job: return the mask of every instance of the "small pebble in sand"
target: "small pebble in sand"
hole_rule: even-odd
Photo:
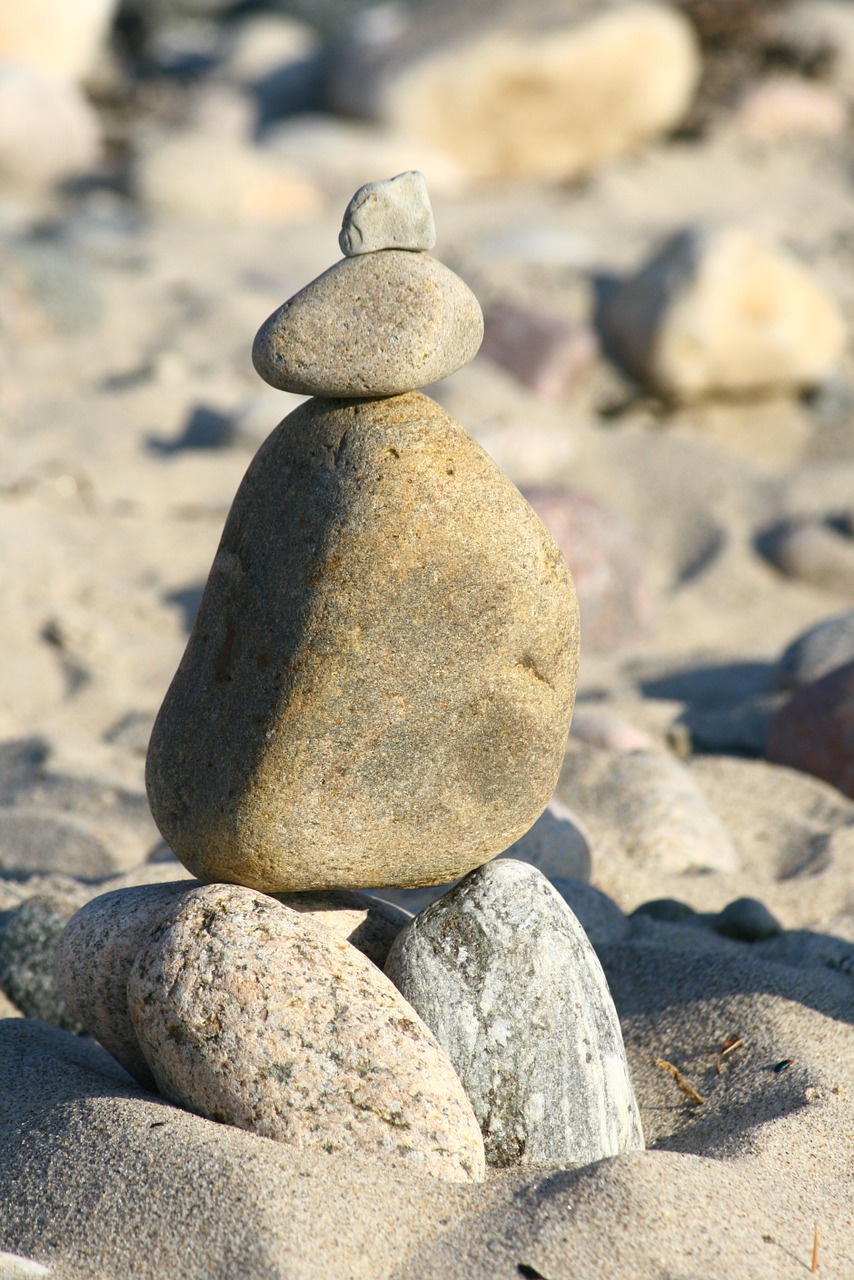
[[[731,902],[710,921],[713,930],[723,936],[749,943],[761,942],[780,933],[781,925],[763,903],[754,898],[743,897]]]
[[[848,610],[825,620],[796,637],[787,647],[779,659],[775,672],[775,682],[779,689],[794,689],[813,682],[838,667],[854,661],[854,610]]]
[[[366,184],[355,193],[345,211],[339,241],[342,253],[347,257],[389,249],[416,251],[430,250],[435,245],[436,235],[432,210],[423,174],[413,170],[382,181]]]

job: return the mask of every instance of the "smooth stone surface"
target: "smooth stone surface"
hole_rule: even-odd
[[[735,940],[751,943],[759,942],[772,937],[781,932],[781,925],[763,903],[754,898],[742,897],[731,902],[711,919],[711,926],[717,933]]]
[[[480,353],[506,370],[537,395],[547,399],[558,399],[571,391],[596,359],[599,345],[594,331],[585,323],[568,319],[543,307],[537,308],[510,303],[492,306],[484,316],[484,338]]]
[[[404,25],[400,39],[346,45],[328,81],[332,109],[377,119],[420,142],[444,147],[474,180],[575,178],[675,127],[685,115],[699,78],[701,60],[692,28],[682,15],[667,6],[638,3],[619,7],[616,11],[577,15],[577,5],[549,12],[540,6],[514,7],[500,14],[425,6],[421,21]]]
[[[434,247],[436,240],[435,224],[424,175],[414,169],[392,178],[366,184],[355,193],[345,211],[338,245],[346,258],[386,249],[426,251]]]
[[[195,890],[155,928],[136,957],[127,986],[132,1021],[161,1093],[190,1110],[299,1148],[370,1154],[453,1182],[476,1180],[484,1174],[483,1149],[477,1124],[452,1068],[433,1037],[380,971],[341,939],[332,937],[319,923],[251,890],[236,886],[211,885]]]
[[[806,138],[837,137],[845,131],[848,114],[843,96],[831,86],[811,81],[799,76],[788,75],[769,78],[750,89],[738,105],[734,117],[734,125],[749,138],[772,145],[792,139]]]
[[[848,796],[854,798],[854,662],[849,662],[816,681],[800,688],[774,718],[769,729],[766,751],[769,761],[805,771],[832,784]]]
[[[478,351],[484,332],[480,307],[469,287],[444,265],[425,254],[393,249],[341,259],[277,310],[260,327],[251,350],[254,367],[264,380],[281,390],[322,397],[367,397],[399,395],[438,381],[468,363]]]
[[[779,659],[775,673],[777,687],[783,689],[795,689],[820,678],[836,668],[854,660],[854,608],[826,619],[797,636],[787,647]]]
[[[606,338],[615,354],[633,375],[673,402],[690,402],[711,394],[742,394],[775,388],[795,390],[815,385],[834,371],[845,347],[845,324],[838,305],[806,267],[781,247],[768,243],[740,226],[706,227],[698,225],[673,237],[638,273],[618,286],[605,304],[601,316]]]
[[[634,920],[639,917],[646,917],[658,922],[678,924],[689,924],[696,918],[697,913],[690,905],[675,899],[663,898],[641,903],[631,914],[630,920]]]
[[[37,0],[27,0],[24,4],[8,3],[0,6],[0,59],[16,62],[55,80],[77,81],[90,71],[108,31],[118,0]]]
[[[538,871],[508,859],[481,867],[405,927],[395,942],[385,967],[388,975],[434,1033],[453,1063],[481,1126],[488,1163],[496,1167],[528,1163],[583,1164],[644,1147],[641,1123],[627,1067],[619,1022],[602,970],[587,936],[559,894]]]
[[[155,926],[169,912],[178,907],[199,883],[191,879],[178,882],[133,886],[104,893],[87,903],[70,919],[60,939],[57,954],[57,977],[63,1000],[81,1026],[94,1036],[145,1088],[156,1089],[156,1082],[142,1051],[128,1010],[127,983],[136,955]],[[347,941],[381,968],[396,934],[409,921],[408,913],[353,892],[336,892],[280,896],[277,900],[299,912],[308,914],[338,937]]]
[[[686,767],[668,754],[650,751],[626,753],[599,750],[574,743],[565,757],[557,794],[578,812],[605,856],[612,849],[639,863],[674,875],[691,870],[733,871],[739,866],[737,853],[727,828],[708,803]]]
[[[70,887],[62,891],[56,890],[30,897],[17,908],[0,917],[0,988],[25,1016],[42,1019],[73,1031],[79,1031],[82,1027],[61,995],[56,974],[56,956],[59,940],[68,920],[86,899],[86,889]]]
[[[786,575],[848,598],[854,598],[854,537],[834,527],[829,521],[808,520],[790,522],[762,537],[760,543],[762,551],[771,562]]]
[[[240,882],[270,892],[366,886],[414,886],[447,882],[509,847],[534,822],[552,793],[564,752],[574,694],[578,641],[576,602],[569,572],[548,532],[519,493],[455,421],[424,396],[414,395],[369,404],[311,401],[286,418],[254,458],[232,507],[187,649],[155,723],[147,763],[148,794],[162,837],[199,879]]]

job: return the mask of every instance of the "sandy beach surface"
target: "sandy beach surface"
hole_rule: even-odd
[[[768,725],[793,696],[779,665],[787,646],[817,624],[854,610],[854,260],[852,254],[854,147],[845,67],[854,62],[854,33],[836,59],[790,72],[840,105],[836,127],[755,122],[743,97],[779,73],[769,54],[744,56],[743,82],[709,90],[703,116],[561,180],[533,175],[474,178],[404,137],[389,143],[381,126],[314,114],[339,128],[311,145],[286,115],[276,122],[278,150],[312,194],[276,211],[168,208],[138,190],[137,157],[169,135],[218,81],[215,69],[177,75],[160,65],[144,81],[124,54],[103,52],[88,82],[109,141],[106,156],[68,184],[29,192],[8,182],[0,203],[0,637],[0,1002],[0,1228],[0,1276],[157,1277],[431,1278],[600,1276],[690,1280],[854,1275],[854,798],[825,778],[767,759]],[[151,725],[182,655],[233,496],[259,444],[304,398],[262,384],[251,364],[252,336],[271,311],[337,260],[342,211],[356,186],[410,167],[425,171],[438,233],[434,255],[468,282],[489,318],[506,306],[578,343],[579,365],[550,389],[485,353],[426,391],[476,439],[549,522],[578,582],[582,654],[575,713],[557,793],[589,842],[589,882],[620,908],[592,936],[618,1012],[647,1148],[575,1168],[517,1165],[465,1186],[371,1159],[299,1149],[194,1114],[139,1086],[101,1047],[54,1014],[52,956],[42,936],[13,934],[22,905],[41,897],[64,919],[100,891],[185,877],[162,843],[145,801],[144,766]],[[847,339],[832,368],[803,383],[671,398],[622,369],[601,321],[605,301],[676,233],[701,225],[735,225],[793,254],[842,319]],[[724,907],[746,897],[765,905],[772,924],[721,925]],[[775,550],[791,529],[825,531],[826,544]],[[208,112],[233,110],[234,74]],[[242,157],[275,152],[243,137]],[[181,45],[166,23],[158,49]],[[633,911],[663,898],[682,907]]]

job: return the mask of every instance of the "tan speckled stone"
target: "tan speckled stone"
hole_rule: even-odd
[[[577,605],[569,571],[547,530],[517,490],[458,424],[428,398],[415,394],[371,403],[310,401],[285,419],[258,453],[235,499],[186,651],[154,726],[147,764],[147,786],[155,820],[174,853],[200,880],[237,882],[268,892],[363,886],[414,886],[452,881],[506,848],[532,824],[551,796],[563,757],[573,701],[578,650]]]
[[[131,1015],[147,1059],[163,1094],[191,1111],[297,1147],[369,1154],[404,1164],[448,1181],[469,1181],[484,1175],[483,1147],[475,1117],[449,1062],[429,1031],[376,967],[317,923],[250,889],[218,885],[196,889],[156,928],[136,958],[127,986]]]
[[[198,886],[198,881],[186,880],[172,883],[128,887],[100,895],[73,914],[60,939],[57,954],[57,978],[62,997],[75,1018],[147,1089],[157,1087],[139,1044],[127,1005],[127,982],[135,957],[154,927]],[[392,905],[352,892],[339,892],[281,895],[281,901],[293,910],[310,915],[335,936],[347,941],[381,968],[396,934],[410,920],[408,913]]]
[[[252,359],[258,374],[274,387],[295,393],[332,397],[390,396],[417,389],[443,378],[469,362],[477,352],[483,336],[483,317],[476,298],[460,278],[428,254],[397,250],[384,250],[342,259],[289,300],[264,322],[254,340]]]

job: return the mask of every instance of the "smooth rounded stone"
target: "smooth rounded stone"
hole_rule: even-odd
[[[484,1173],[483,1147],[477,1122],[450,1065],[433,1036],[375,966],[317,922],[247,888],[217,885],[194,890],[153,932],[135,959],[127,987],[132,1021],[161,1093],[191,1111],[303,1149],[369,1154],[454,1182],[478,1180]]]
[[[730,833],[705,798],[686,767],[673,757],[658,752],[640,751],[629,753],[610,752],[570,743],[558,786],[558,796],[573,807],[587,824],[597,848],[625,855],[637,863],[674,875],[693,870],[735,871],[740,863]]]
[[[524,487],[523,494],[554,536],[573,574],[584,624],[585,651],[606,652],[650,634],[653,620],[652,595],[638,547],[638,538],[617,513],[591,495],[570,487]]]
[[[68,921],[86,900],[87,892],[83,887],[74,888],[69,887],[61,891],[57,889],[28,898],[18,907],[0,917],[0,988],[25,1016],[45,1020],[72,1031],[78,1031],[83,1028],[63,998],[57,978],[56,957],[60,939]]]
[[[142,1051],[127,1006],[127,982],[136,956],[152,929],[200,885],[195,880],[148,884],[111,890],[89,901],[70,919],[60,939],[57,954],[57,977],[63,1000],[82,1026],[102,1044],[145,1088],[156,1089],[155,1080]],[[358,949],[381,969],[396,934],[409,920],[408,913],[353,892],[337,892],[279,896],[278,900],[293,910],[310,915],[332,933]]]
[[[479,304],[467,285],[441,263],[427,255],[399,250],[385,250],[341,259],[267,318],[254,339],[252,358],[256,370],[265,381],[282,390],[321,397],[367,397],[400,395],[440,380],[469,362],[477,352],[483,336],[483,320]]]
[[[550,878],[551,884],[565,901],[580,924],[594,948],[606,943],[619,942],[628,935],[629,925],[625,913],[610,897],[594,886],[582,880],[559,876]]]
[[[854,596],[854,537],[819,520],[805,520],[788,523],[761,537],[760,545],[764,555],[786,576],[802,580],[822,589],[850,597]]]
[[[688,108],[700,75],[699,49],[690,24],[672,8],[639,2],[602,14],[543,14],[540,6],[516,7],[496,20],[495,14],[462,14],[457,5],[435,15],[431,6],[388,41],[373,38],[343,44],[328,83],[332,110],[376,119],[419,141],[445,148],[475,180],[530,179],[561,180],[578,177],[679,124]]]
[[[829,618],[797,636],[786,648],[778,661],[775,673],[775,683],[779,689],[794,689],[813,682],[838,667],[854,661],[854,608]]]
[[[37,0],[27,0],[23,4],[7,3],[0,6],[0,60],[13,61],[51,78],[68,81],[79,80],[91,69],[107,34],[118,0]]]
[[[803,265],[783,249],[738,226],[696,226],[676,235],[635,275],[618,285],[602,307],[601,322],[610,349],[633,375],[669,400],[688,403],[713,394],[735,395],[776,389],[793,391],[816,385],[835,370],[845,347],[845,325],[837,303]]]
[[[388,249],[426,251],[433,248],[436,241],[435,225],[424,174],[411,169],[392,178],[366,184],[358,189],[345,210],[339,240],[340,251],[347,257]]]
[[[781,925],[763,903],[756,899],[748,897],[742,897],[731,902],[711,919],[711,928],[720,935],[739,941],[750,943],[763,941],[780,933]]]
[[[584,707],[575,709],[571,732],[574,741],[579,741],[589,746],[613,751],[630,752],[641,750],[654,750],[656,743],[654,737],[643,728],[619,716],[604,712],[600,712]]]
[[[50,78],[23,65],[0,59],[0,191],[34,193],[88,170],[98,162],[100,154],[100,128],[95,113],[75,85]]]
[[[434,1034],[454,1066],[481,1126],[488,1165],[499,1166],[539,1163],[583,1164],[644,1147],[639,1114],[628,1072],[619,1022],[601,967],[588,938],[561,896],[536,869],[508,859],[480,867],[403,929],[389,955],[385,971]]]
[[[774,718],[769,729],[765,753],[770,761],[809,773],[830,783],[848,796],[854,798],[854,662],[849,662],[816,681],[800,688]]]
[[[307,221],[321,212],[325,201],[314,183],[278,157],[239,139],[226,137],[216,130],[190,129],[148,144],[136,157],[133,179],[135,191],[143,204],[156,216],[201,224],[270,227]]]
[[[163,837],[185,865],[202,880],[234,881],[271,892],[446,883],[504,850],[531,826],[551,795],[562,762],[574,695],[578,642],[576,602],[569,572],[550,536],[521,495],[455,421],[426,397],[414,395],[371,403],[311,401],[291,414],[268,439],[249,468],[229,515],[190,641],[154,727],[146,766],[151,807]]]

